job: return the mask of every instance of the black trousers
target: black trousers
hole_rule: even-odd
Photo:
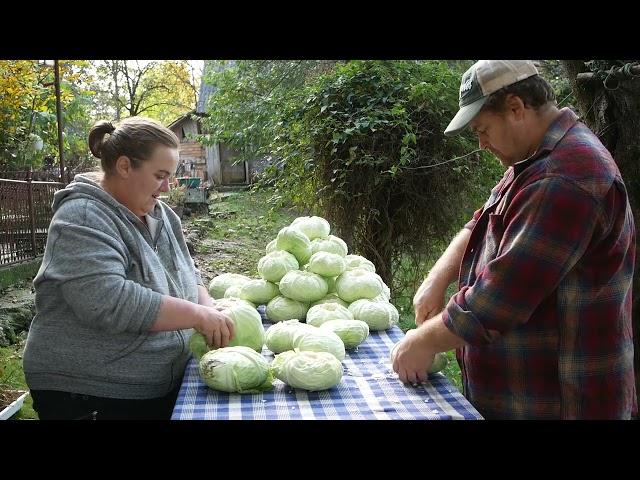
[[[179,391],[179,386],[164,397],[141,400],[119,399],[92,396],[68,392],[45,390],[31,390],[30,393],[33,399],[33,407],[41,420],[169,420],[171,416]]]

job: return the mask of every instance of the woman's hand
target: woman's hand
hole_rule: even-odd
[[[200,322],[196,325],[195,329],[205,336],[208,344],[216,348],[226,347],[234,336],[235,332],[235,326],[233,320],[228,316],[222,312],[212,307],[205,306],[201,306],[201,317]]]

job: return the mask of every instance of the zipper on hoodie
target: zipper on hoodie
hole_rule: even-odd
[[[160,237],[161,232],[164,227],[164,222],[160,222],[160,223],[157,230],[156,231],[156,238],[154,239],[149,228],[148,224],[145,224],[147,223],[141,221],[147,233],[150,240],[150,244],[155,252],[156,253],[158,253],[158,241]]]

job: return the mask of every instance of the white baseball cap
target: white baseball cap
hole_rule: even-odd
[[[479,112],[487,100],[488,96],[500,89],[535,75],[540,74],[533,62],[528,60],[480,60],[468,69],[462,77],[459,95],[459,110],[446,129],[444,133],[449,136],[455,135],[463,131]]]

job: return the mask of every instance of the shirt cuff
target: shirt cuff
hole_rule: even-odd
[[[464,288],[450,299],[442,314],[443,321],[446,327],[454,334],[460,337],[467,343],[474,346],[487,345],[493,342],[496,338],[500,336],[499,332],[486,329],[478,318],[469,310],[465,310],[465,292],[470,287],[462,287]]]
[[[468,230],[473,230],[474,227],[477,222],[477,220],[473,219],[471,220],[465,224],[463,228],[470,229]]]

